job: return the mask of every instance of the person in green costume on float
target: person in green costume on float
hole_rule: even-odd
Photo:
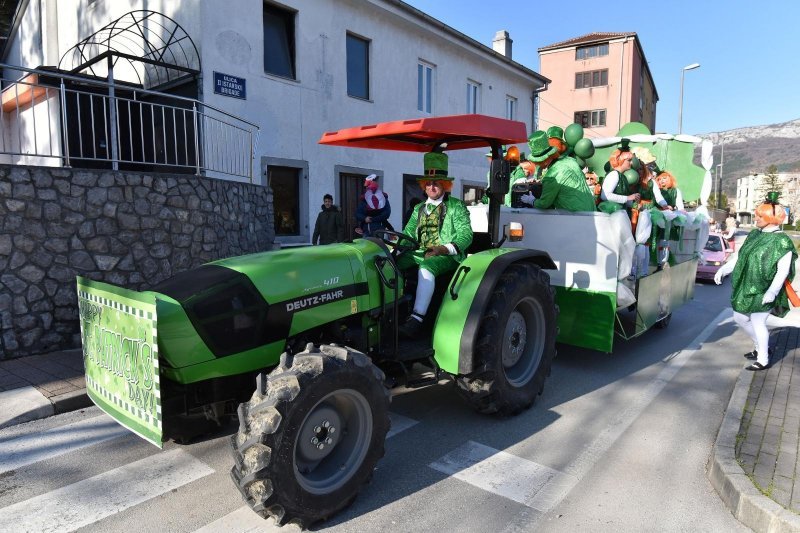
[[[417,182],[428,198],[417,206],[405,227],[403,233],[419,241],[419,249],[401,255],[398,260],[398,269],[404,270],[417,265],[419,268],[417,289],[412,313],[400,328],[400,332],[406,337],[413,338],[419,334],[434,292],[436,276],[454,271],[466,257],[466,251],[472,242],[473,234],[468,210],[462,201],[449,195],[454,178],[448,176],[448,157],[445,153],[432,152],[424,154],[424,175],[417,178]]]
[[[595,206],[593,194],[587,184],[582,170],[574,158],[561,154],[557,148],[549,144],[546,131],[537,130],[530,136],[528,143],[530,150],[528,159],[537,165],[537,169],[542,168],[543,174],[540,193],[534,192],[521,196],[520,201],[539,209],[554,208],[574,212],[595,210]]]
[[[788,300],[784,282],[794,280],[794,263],[798,255],[791,240],[780,228],[785,216],[785,208],[778,203],[779,194],[774,192],[767,195],[767,201],[756,208],[755,215],[756,229],[750,232],[737,255],[722,266],[713,278],[717,285],[721,284],[724,277],[732,272],[732,292],[731,299],[735,321],[751,337],[755,350],[744,354],[745,358],[756,361],[745,368],[752,371],[759,371],[770,367],[769,333],[765,322],[770,312],[783,317],[788,311]]]
[[[604,212],[611,213],[623,208],[629,211],[640,199],[640,193],[631,191],[625,173],[631,169],[633,163],[634,155],[627,147],[627,142],[622,148],[614,150],[609,157],[609,162],[613,170],[608,173],[602,182],[601,197],[601,202],[597,209]]]

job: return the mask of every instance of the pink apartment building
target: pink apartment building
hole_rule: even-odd
[[[642,122],[655,133],[657,93],[641,44],[635,32],[621,33],[606,33],[596,32],[539,48],[540,74],[552,80],[547,90],[539,95],[539,129],[546,129],[552,125],[565,126],[573,121],[582,124],[588,137],[603,137],[616,135],[621,126],[632,121]]]

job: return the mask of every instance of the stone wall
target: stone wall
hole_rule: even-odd
[[[147,174],[106,171],[0,165],[0,359],[80,346],[76,288],[76,275],[139,290],[153,285],[176,273],[216,259],[267,250],[272,247],[274,235],[271,193],[267,187],[187,175]]]

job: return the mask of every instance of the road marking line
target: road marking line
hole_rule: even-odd
[[[4,508],[0,510],[0,531],[61,532],[70,532],[161,495],[214,472],[209,466],[184,451],[179,449],[157,454]]]
[[[131,434],[130,432],[109,417],[105,415],[50,429],[40,433],[35,433],[14,438],[2,443],[0,450],[0,474],[31,464],[65,454],[101,442]]]
[[[386,436],[386,439],[390,438],[412,427],[418,423],[418,421],[401,415],[389,412],[391,427]]]
[[[195,533],[275,533],[279,532],[286,533],[300,531],[298,527],[294,525],[289,525],[281,527],[277,526],[272,519],[268,520],[262,518],[245,505],[230,513],[210,523],[195,531]]]
[[[472,441],[468,442],[428,465],[433,469],[452,476],[484,490],[497,494],[537,510],[544,511],[550,508],[566,488],[571,488],[575,482],[570,476],[548,467]]]
[[[594,440],[585,451],[564,469],[567,480],[575,480],[571,487],[562,487],[560,493],[555,491],[556,496],[550,503],[548,510],[554,508],[569,492],[594,466],[598,461],[651,403],[684,365],[701,349],[704,342],[717,328],[733,321],[731,308],[725,308],[684,348],[662,360],[665,366],[650,382],[635,401],[626,409],[621,411]],[[511,520],[503,531],[503,533],[529,531],[534,529],[544,513],[533,514],[523,511],[516,518]]]
[[[257,533],[282,532],[293,531],[294,526],[277,527],[272,520],[265,520],[251,510],[249,506],[245,505],[205,526],[199,529],[194,533]],[[389,412],[391,427],[385,438],[388,439],[416,425],[419,421],[394,413]]]

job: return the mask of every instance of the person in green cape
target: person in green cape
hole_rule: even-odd
[[[778,193],[772,192],[767,195],[767,201],[756,208],[755,215],[756,229],[750,232],[737,255],[720,268],[714,278],[715,284],[720,285],[724,277],[732,272],[732,291],[731,300],[735,321],[752,338],[754,350],[743,355],[746,359],[756,360],[745,369],[758,372],[770,367],[769,333],[765,322],[770,312],[783,317],[788,311],[788,300],[784,282],[794,280],[794,263],[798,255],[791,240],[779,227],[785,217],[785,208],[778,203]]]
[[[409,338],[414,338],[419,334],[434,292],[436,276],[454,271],[466,257],[466,251],[472,242],[473,236],[469,212],[463,202],[449,195],[454,178],[448,176],[448,157],[445,153],[432,152],[424,154],[424,174],[416,180],[425,193],[427,199],[416,207],[402,233],[419,241],[419,249],[401,255],[398,260],[398,269],[405,270],[415,265],[419,267],[416,294],[412,313],[400,328],[400,333]]]
[[[542,167],[541,193],[533,192],[520,197],[521,201],[535,208],[542,209],[554,208],[574,212],[595,210],[594,197],[587,184],[582,170],[574,158],[559,153],[557,148],[549,144],[546,131],[537,130],[530,136],[528,143],[530,150],[528,159],[536,164],[537,169]]]

